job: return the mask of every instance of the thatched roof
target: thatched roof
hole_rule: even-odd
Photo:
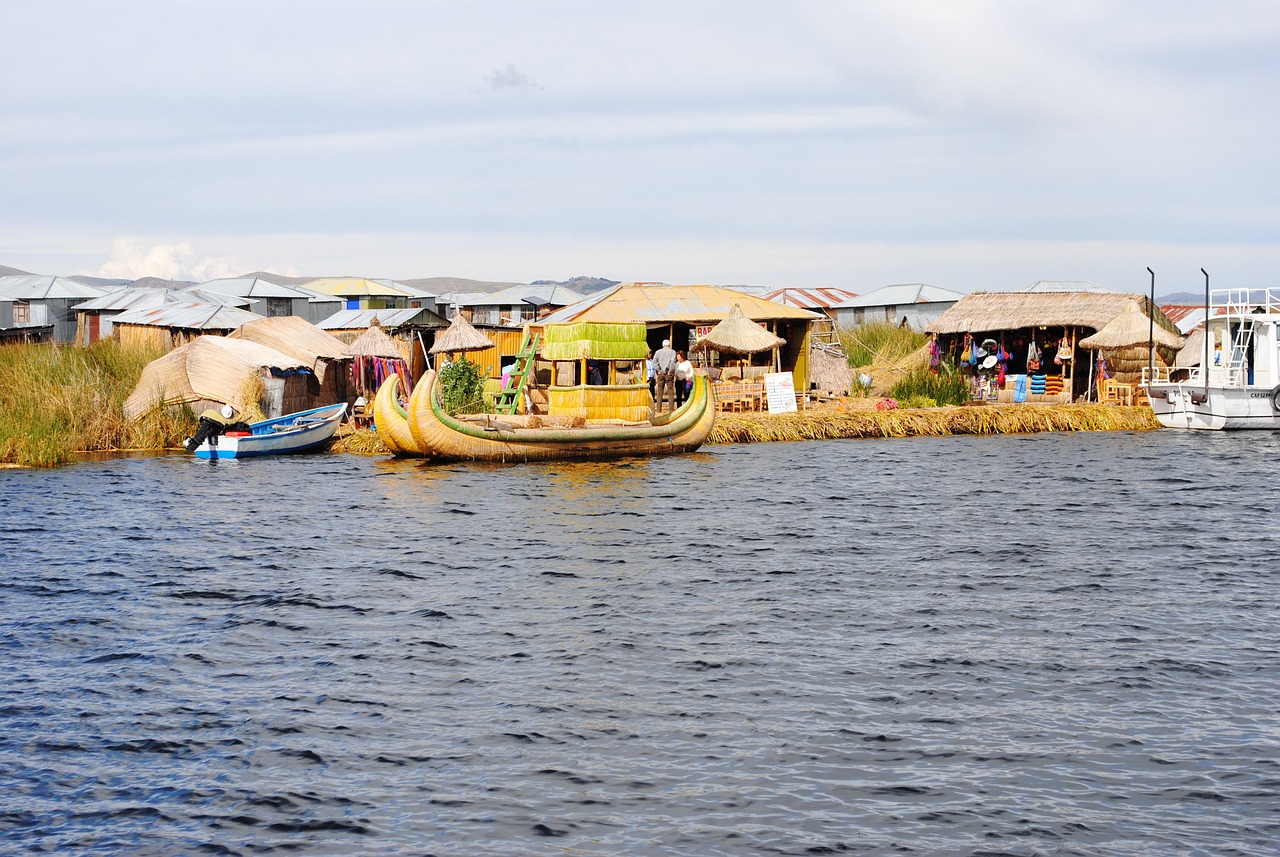
[[[1078,342],[1081,347],[1090,349],[1111,350],[1149,343],[1153,335],[1155,343],[1173,349],[1181,349],[1185,338],[1176,333],[1169,331],[1157,324],[1153,325],[1150,317],[1143,312],[1136,300],[1129,300],[1123,311],[1091,336],[1083,338]]]
[[[346,356],[361,357],[404,358],[397,344],[383,329],[379,320],[375,317],[368,328],[355,339],[345,350]]]
[[[243,324],[228,334],[229,338],[246,340],[267,346],[306,363],[323,383],[328,362],[343,359],[346,346],[341,340],[300,317],[294,316],[276,316],[257,319]]]
[[[766,351],[785,344],[785,340],[774,335],[757,323],[746,317],[738,304],[734,304],[725,317],[703,337],[699,340],[695,347],[700,348],[709,348],[724,352],[748,354]]]
[[[475,329],[465,318],[461,312],[456,312],[448,329],[437,337],[435,342],[429,350],[430,354],[479,351],[495,347],[493,342]]]
[[[1194,329],[1189,333],[1183,346],[1178,352],[1175,359],[1175,365],[1181,367],[1191,367],[1200,365],[1204,362],[1205,330],[1202,326]]]
[[[1123,312],[1130,301],[1139,301],[1144,309],[1148,302],[1145,296],[1133,294],[1089,292],[978,292],[965,296],[928,326],[928,332],[947,335],[1015,330],[1042,326],[1087,328],[1098,331]],[[1158,308],[1155,312],[1156,325],[1170,331],[1176,329]]]
[[[267,346],[249,341],[218,336],[203,335],[161,357],[144,367],[136,387],[124,404],[125,417],[135,419],[157,407],[187,402],[210,401],[232,404],[242,413],[250,403],[239,400],[244,383],[250,376],[274,369],[283,370],[310,370],[309,364]]]

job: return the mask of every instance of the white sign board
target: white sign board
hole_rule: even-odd
[[[765,388],[769,413],[784,413],[797,411],[796,399],[792,372],[764,374]]]

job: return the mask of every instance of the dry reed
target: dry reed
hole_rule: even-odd
[[[831,412],[784,414],[719,414],[708,443],[715,444],[854,438],[876,438],[994,434],[1021,434],[1050,431],[1144,431],[1157,429],[1159,425],[1149,408],[1099,405],[993,406],[914,409],[899,408],[885,411]]]
[[[378,433],[370,428],[355,428],[345,424],[340,429],[333,443],[329,448],[331,452],[348,453],[359,455],[388,455],[392,453]]]

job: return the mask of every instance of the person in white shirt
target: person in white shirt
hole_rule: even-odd
[[[685,402],[691,392],[691,388],[694,372],[692,363],[688,361],[684,352],[678,350],[675,372],[675,405],[677,409]]]

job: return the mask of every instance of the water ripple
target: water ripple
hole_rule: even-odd
[[[4,471],[0,639],[8,679],[0,688],[0,843],[7,852],[191,854],[882,854],[1274,854],[1280,838],[1280,643],[1274,556],[1280,553],[1280,490],[1266,469],[1280,451],[1274,435],[1192,435],[1164,432],[779,444],[720,448],[681,458],[601,464],[445,467],[337,456],[207,464],[182,457],[118,458],[47,473]]]

